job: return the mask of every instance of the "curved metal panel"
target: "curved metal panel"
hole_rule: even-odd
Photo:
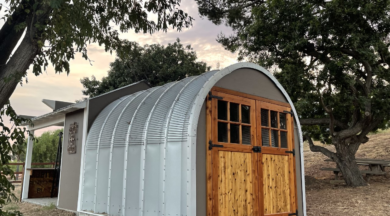
[[[153,216],[181,215],[196,216],[196,134],[198,120],[201,108],[208,93],[215,84],[225,76],[240,68],[249,68],[257,70],[269,77],[281,91],[291,105],[296,119],[300,141],[302,155],[302,145],[301,132],[295,109],[285,90],[268,71],[258,65],[247,63],[238,63],[219,71],[211,71],[195,77],[189,77],[182,80],[136,93],[120,99],[107,106],[99,115],[92,126],[88,136],[85,154],[84,171],[84,182],[82,186],[82,209],[99,213],[106,212],[110,215]],[[301,157],[302,172],[303,176],[303,157]]]
[[[146,91],[146,94],[143,99],[139,101],[135,109],[130,112],[134,113],[128,123],[129,125],[127,129],[126,136],[125,147],[126,145],[125,151],[123,187],[124,192],[122,201],[123,211],[122,215],[130,215],[139,216],[139,206],[141,202],[140,197],[140,185],[141,161],[144,159],[141,157],[142,147],[141,145],[130,145],[130,132],[133,126],[137,126],[135,123],[135,119],[137,115],[145,101],[151,95],[161,87],[154,87]]]
[[[95,120],[92,126],[88,135],[85,147],[85,153],[84,157],[85,159],[83,165],[83,186],[79,189],[82,190],[81,196],[82,202],[81,210],[94,212],[95,198],[95,178],[93,179],[87,178],[96,175],[96,164],[97,156],[96,152],[98,148],[98,141],[101,129],[102,126],[106,118],[114,107],[121,101],[124,99],[120,98],[107,106],[102,111]]]
[[[119,123],[123,121],[122,117],[132,103],[143,91],[131,95],[126,101],[125,106],[119,111],[121,111],[115,120],[115,125],[113,131],[111,135],[110,158],[108,179],[109,183],[108,184],[108,195],[107,212],[113,215],[121,215],[122,203],[123,190],[122,189],[123,181],[124,159],[125,147],[122,145],[114,145],[114,141],[117,128],[119,127]]]

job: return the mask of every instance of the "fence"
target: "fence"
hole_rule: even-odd
[[[9,182],[14,183],[20,183],[22,182],[23,174],[25,166],[25,163],[21,162],[19,163],[9,163],[9,165],[16,165],[16,172],[14,172],[15,176],[15,180]],[[44,165],[52,165],[53,169],[54,168],[55,162],[50,162],[46,163],[31,163],[31,166]],[[22,170],[20,172],[19,166],[22,166]]]

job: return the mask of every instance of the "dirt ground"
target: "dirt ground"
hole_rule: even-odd
[[[42,206],[24,202],[11,202],[4,206],[4,210],[15,211],[20,211],[25,216],[75,216],[75,214],[73,213],[57,209],[55,205],[47,206]],[[16,183],[15,188],[15,194],[18,198],[20,195],[21,189],[21,185]]]
[[[338,216],[385,216],[390,215],[390,175],[373,177],[369,179],[367,187],[349,188],[342,185],[331,185],[329,180],[334,179],[333,173],[329,171],[324,171],[318,170],[322,167],[335,167],[335,163],[323,161],[327,158],[320,153],[314,153],[310,151],[309,147],[306,143],[304,147],[304,152],[306,183],[307,214],[311,216],[325,215]],[[369,135],[371,141],[361,146],[357,154],[357,158],[370,158],[390,160],[390,130],[373,135]],[[390,168],[387,168],[386,172],[390,172]],[[328,147],[330,150],[335,148]],[[316,145],[322,145],[317,142]]]
[[[312,153],[306,143],[304,149],[307,209],[307,216],[323,216],[327,215],[332,216],[385,216],[390,215],[390,168],[387,168],[388,176],[371,177],[367,187],[349,188],[342,185],[331,185],[330,180],[335,178],[332,172],[318,170],[322,167],[334,167],[335,163],[323,161],[327,158],[320,153]],[[370,141],[360,147],[356,157],[363,158],[370,158],[390,160],[390,130],[378,134],[370,135]],[[28,203],[11,202],[4,207],[4,210],[18,210],[26,216],[73,216],[76,214],[56,209],[54,205],[44,207]],[[15,193],[19,198],[20,190],[20,185],[16,185],[16,189]],[[316,145],[322,145],[317,142]],[[332,146],[326,148],[332,149]]]

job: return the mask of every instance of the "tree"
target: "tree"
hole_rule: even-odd
[[[63,131],[63,129],[58,129],[54,131],[49,131],[42,133],[42,135],[38,137],[35,137],[32,154],[32,163],[40,163],[55,162],[57,154],[58,148],[59,137],[59,133]],[[19,156],[18,154],[19,159],[24,162],[25,160],[27,145],[27,140],[26,138],[23,145],[23,150],[24,150]]]
[[[5,15],[0,18],[6,20],[0,30],[0,108],[1,114],[7,115],[15,126],[14,130],[5,125],[3,119],[0,119],[0,150],[1,156],[0,173],[0,213],[5,214],[1,209],[2,204],[12,196],[13,185],[6,183],[5,175],[14,175],[7,167],[11,158],[7,156],[19,149],[23,142],[25,129],[15,128],[27,120],[18,117],[8,101],[18,83],[23,83],[23,78],[27,76],[27,70],[32,65],[32,72],[38,76],[51,62],[56,73],[64,72],[69,73],[69,61],[74,58],[76,52],[82,53],[83,58],[88,59],[87,46],[91,43],[96,43],[104,47],[106,51],[111,52],[123,46],[119,36],[119,32],[126,32],[130,30],[137,32],[151,33],[161,30],[165,31],[171,27],[179,30],[190,26],[193,19],[178,8],[181,0],[145,0],[54,0],[5,0],[7,6],[0,4],[0,11],[4,9]],[[156,15],[155,19],[150,19],[149,14]]]
[[[89,80],[88,76],[80,80],[84,87],[83,94],[88,96],[93,97],[118,88],[141,80],[145,80],[153,86],[163,85],[165,83],[183,79],[188,76],[198,75],[205,72],[210,69],[204,62],[196,62],[197,58],[196,54],[193,50],[190,45],[184,47],[181,43],[179,39],[172,44],[165,46],[157,44],[141,46],[134,42],[128,42],[129,47],[128,52],[119,52],[119,54],[115,61],[110,64],[110,69],[108,72],[108,76],[99,81],[93,76]]]
[[[269,68],[275,67],[275,75],[290,95],[298,111],[305,138],[309,141],[311,151],[320,152],[336,162],[349,186],[367,185],[361,175],[355,160],[355,155],[360,145],[368,141],[367,133],[386,128],[390,115],[388,111],[390,107],[390,75],[389,71],[390,57],[389,49],[390,17],[390,2],[385,0],[374,1],[350,0],[302,0],[286,1],[282,0],[254,1],[215,0],[211,1],[197,0],[201,15],[206,16],[216,24],[225,23],[235,30],[233,36],[219,35],[217,40],[227,49],[233,52],[238,50],[240,60],[245,58]],[[312,138],[335,146],[335,152],[313,144]]]
[[[9,165],[12,155],[19,155],[23,150],[23,146],[22,144],[25,138],[25,133],[30,134],[25,128],[17,128],[21,123],[26,120],[17,116],[15,112],[9,104],[5,104],[7,105],[0,109],[0,173],[0,215],[20,215],[20,213],[16,211],[3,211],[3,207],[6,202],[10,202],[12,200],[17,200],[17,197],[11,192],[16,188],[9,181],[7,177],[11,176],[11,179],[15,179],[14,171]],[[4,126],[3,116],[8,115],[10,118],[11,127]]]
[[[3,18],[7,20],[0,30],[0,107],[4,106],[19,82],[27,75],[27,70],[31,64],[34,75],[38,75],[47,68],[49,61],[53,64],[55,71],[59,73],[64,71],[69,73],[69,60],[74,58],[75,52],[81,52],[84,58],[88,60],[87,49],[88,43],[97,43],[105,47],[105,51],[112,51],[121,47],[122,42],[119,38],[119,32],[126,32],[133,29],[137,32],[152,33],[159,30],[166,31],[169,26],[180,30],[191,25],[192,18],[178,8],[180,0],[171,1],[167,0],[149,0],[145,1],[139,0],[56,0],[6,0],[10,8],[4,11],[8,13]],[[149,12],[158,15],[155,21],[147,16]],[[20,46],[16,46],[20,40]]]

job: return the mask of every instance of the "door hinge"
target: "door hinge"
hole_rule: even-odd
[[[287,215],[289,216],[296,215],[297,216],[298,215],[298,211],[297,209],[295,213],[291,213]]]
[[[292,117],[294,117],[294,113],[291,111],[283,111],[283,113],[286,113],[291,114]]]
[[[291,150],[293,151],[285,151],[285,153],[292,153],[294,157],[295,155],[295,149]]]
[[[260,153],[261,153],[261,147],[259,146],[255,146],[252,148],[253,152]]]
[[[223,145],[213,144],[212,143],[211,139],[209,142],[209,150],[212,150],[213,147],[225,147]]]
[[[210,91],[208,95],[209,95],[209,100],[212,100],[210,99],[215,98],[221,100],[224,98],[219,96],[213,95],[212,94]]]

